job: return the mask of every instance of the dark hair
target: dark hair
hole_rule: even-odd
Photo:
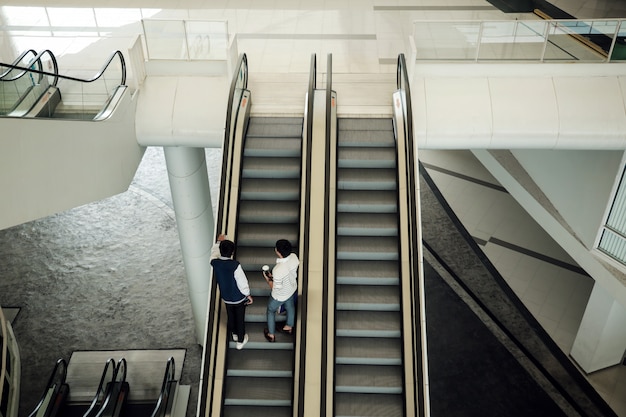
[[[222,242],[221,240],[219,247],[221,256],[226,257],[230,257],[232,256],[234,252],[235,246],[234,242],[233,242],[229,240],[223,240]]]
[[[282,255],[280,256],[286,257],[290,255],[292,251],[292,246],[290,242],[288,240],[284,239],[280,239],[276,242],[275,246],[276,250]]]

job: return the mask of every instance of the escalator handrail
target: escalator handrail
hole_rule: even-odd
[[[113,358],[109,358],[106,362],[96,393],[88,409],[83,415],[83,417],[89,417],[96,409],[98,401],[101,397],[103,402],[106,397],[106,388],[107,384],[105,384],[107,375],[111,370],[111,379],[107,382],[113,382],[115,379],[115,361]]]
[[[53,77],[53,81],[50,85],[57,86],[59,77],[60,77],[57,59],[50,50],[46,49],[35,56],[30,62],[28,68],[22,67],[16,64],[4,64],[0,63],[0,66],[9,67],[5,74],[15,69],[22,71],[10,79],[1,78],[1,80],[7,82],[14,81],[25,75],[34,73],[39,75],[39,81],[45,75]],[[41,62],[44,55],[49,56],[53,66],[53,72],[49,72],[32,68],[32,67],[36,62],[39,68],[43,67]]]
[[[95,417],[101,417],[109,408],[109,404],[111,404],[115,407],[120,399],[119,394],[124,388],[124,385],[127,385],[126,379],[127,373],[127,362],[125,358],[121,358],[117,363],[114,369],[113,377],[111,381],[107,386],[106,394],[101,406]]]
[[[91,83],[96,81],[101,78],[115,58],[119,58],[122,70],[121,80],[119,85],[126,85],[126,65],[125,60],[121,51],[118,50],[113,52],[105,62],[105,63],[94,77],[86,79],[64,75],[59,74],[56,62],[56,58],[53,58],[56,73],[52,73],[45,71],[22,67],[12,64],[0,63],[0,67],[6,67],[33,73],[55,77],[55,81],[54,85],[61,79],[86,83]],[[55,56],[50,52],[51,57]]]
[[[12,64],[13,65],[17,66],[27,55],[31,54],[35,57],[37,56],[37,52],[33,49],[29,49],[20,54],[17,59],[14,60]],[[6,76],[10,74],[13,70],[13,68],[8,68],[8,69],[1,73],[0,74],[0,81],[15,81],[16,79],[21,77],[25,72],[18,76],[10,79],[5,79]],[[34,61],[34,57],[30,62],[32,63]]]
[[[155,417],[159,416],[161,411],[163,407],[167,405],[167,401],[170,395],[170,389],[171,385],[170,383],[175,381],[175,361],[173,357],[170,357],[167,362],[166,369],[164,375],[161,389],[159,397],[156,405],[151,417]]]
[[[242,53],[239,58],[231,83],[227,105],[222,160],[222,170],[220,192],[220,201],[225,202],[228,206],[230,199],[224,200],[226,193],[230,191],[230,183],[232,176],[230,170],[232,166],[232,161],[234,157],[231,152],[233,144],[231,136],[233,127],[232,125],[235,120],[238,112],[239,106],[237,106],[237,110],[233,112],[233,107],[235,99],[235,94],[238,88],[243,90],[247,89],[248,81],[248,66],[246,53]],[[220,205],[217,218],[218,224],[216,237],[221,233],[227,230],[229,207],[223,207]],[[239,79],[241,74],[243,81],[240,86]]]
[[[397,64],[397,88],[404,93],[403,109],[404,121],[404,138],[397,138],[404,141],[404,145],[406,160],[406,190],[408,194],[407,199],[409,218],[412,223],[409,228],[409,257],[410,271],[411,294],[417,294],[420,290],[418,280],[420,275],[421,243],[419,232],[418,186],[416,179],[417,168],[414,136],[410,85],[405,55],[399,53]],[[422,340],[420,328],[423,319],[418,300],[412,303],[414,310],[412,315],[413,319],[412,327],[413,335],[413,340]],[[416,376],[416,380],[426,384],[423,360],[418,353],[422,350],[421,346],[414,346],[413,352]],[[427,407],[426,400],[423,395],[416,395],[418,407],[417,414],[424,417]],[[418,389],[418,384],[414,384],[414,389]]]
[[[67,362],[62,358],[58,359],[52,372],[47,382],[46,387],[42,396],[39,402],[29,416],[30,417],[36,416],[41,407],[45,405],[48,394],[50,388],[54,387],[54,396],[59,390],[61,385],[65,383],[67,372]],[[57,381],[58,377],[60,379]]]
[[[305,127],[306,131],[306,142],[302,144],[306,151],[306,158],[302,176],[307,175],[306,186],[304,196],[304,201],[300,204],[304,206],[304,213],[310,213],[310,197],[311,181],[307,178],[311,170],[311,160],[310,156],[312,147],[313,121],[314,93],[317,87],[317,62],[316,55],[314,52],[311,56],[307,94]],[[302,288],[308,288],[308,270],[309,240],[307,234],[309,230],[309,219],[307,215],[304,220],[305,224],[301,229],[300,241],[302,245],[300,260],[301,264],[300,269],[302,272]],[[306,333],[307,322],[305,318],[307,314],[307,292],[302,290],[300,306],[301,304],[301,337],[300,341],[302,346],[306,346]],[[305,357],[306,349],[300,349],[300,359],[299,380],[305,380]],[[299,401],[298,408],[298,416],[303,416],[305,412],[304,407],[304,401]],[[299,392],[298,398],[304,398],[304,393],[305,389],[304,384],[299,384],[298,388]]]
[[[226,233],[230,209],[230,185],[232,180],[233,150],[233,125],[236,121],[243,95],[239,97],[236,109],[234,109],[235,101],[235,96],[237,89],[246,90],[248,82],[248,66],[246,53],[241,53],[231,82],[227,108],[224,137],[222,149],[222,165],[219,201],[223,203],[218,205],[218,212],[216,220],[216,232],[215,241],[220,233]],[[211,340],[214,330],[218,324],[218,319],[216,310],[220,300],[218,296],[216,279],[211,279],[211,284],[208,311],[207,325],[205,333],[204,354],[206,359],[210,348],[215,341]],[[213,401],[213,395],[209,393],[209,389],[205,388],[201,390],[198,401],[200,409],[205,409],[212,406],[209,402]],[[211,386],[214,382],[208,380],[208,375],[213,375],[213,381],[216,377],[214,365],[210,360],[205,360],[202,372],[206,377],[207,386]]]

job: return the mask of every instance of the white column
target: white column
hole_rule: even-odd
[[[618,364],[622,361],[626,348],[626,308],[615,300],[609,292],[596,283],[589,298],[584,315],[574,342],[570,354],[582,369],[587,373],[592,372]]]
[[[215,224],[212,209],[210,190],[204,148],[178,147],[164,147],[164,151],[181,246],[182,255],[187,277],[191,306],[194,318],[197,338],[200,345],[204,345],[208,301],[211,280],[210,251],[214,242],[215,232]]]

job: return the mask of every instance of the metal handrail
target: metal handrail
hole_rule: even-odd
[[[28,54],[32,54],[35,58],[37,56],[37,52],[33,49],[29,49],[21,54],[18,58],[14,60],[12,64],[17,66]],[[0,81],[13,81],[20,77],[26,72],[22,72],[22,74],[17,77],[5,80],[4,78],[14,70],[11,68],[9,68],[0,74]],[[34,57],[30,62],[32,63],[35,59]]]
[[[160,415],[162,411],[162,407],[166,406],[170,393],[170,383],[175,381],[175,362],[173,357],[169,357],[163,379],[161,391],[155,408],[151,416],[152,417],[156,417]]]
[[[97,407],[99,398],[102,398],[103,402],[106,396],[105,390],[106,386],[106,377],[110,370],[111,373],[111,378],[109,382],[114,381],[115,373],[115,362],[113,358],[109,358],[106,363],[103,371],[101,377],[96,393],[88,409],[83,415],[83,417],[90,417],[93,413],[98,411]]]

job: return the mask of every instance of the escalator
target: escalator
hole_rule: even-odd
[[[295,352],[295,336],[276,332],[276,342],[270,343],[264,338],[264,329],[267,325],[266,306],[271,292],[261,273],[262,264],[274,265],[276,258],[274,249],[277,239],[289,239],[297,254],[299,245],[301,183],[300,179],[303,125],[303,117],[249,117],[250,93],[247,89],[247,58],[242,55],[234,78],[228,108],[233,110],[227,117],[220,202],[222,202],[218,215],[218,233],[224,233],[236,243],[235,257],[241,264],[248,278],[254,302],[246,308],[246,332],[250,339],[242,350],[237,350],[235,342],[228,337],[225,324],[226,314],[215,285],[209,309],[209,327],[210,349],[206,354],[204,373],[218,376],[208,383],[200,405],[210,415],[221,415],[225,417],[248,416],[291,416],[293,412]],[[286,317],[277,315],[277,329],[281,327]]]
[[[338,119],[337,212],[336,342],[335,359],[335,415],[348,416],[367,416],[371,415],[404,416],[401,300],[398,231],[398,203],[396,152],[392,119],[359,119]]]
[[[124,58],[120,51],[113,52],[99,71],[92,78],[81,78],[60,74],[56,57],[49,49],[36,54],[33,50],[28,50],[20,55],[12,64],[0,63],[0,67],[5,69],[0,75],[0,116],[9,117],[38,118],[57,118],[77,120],[104,120],[110,116],[126,89],[126,66]]]
[[[58,67],[56,59],[51,51],[47,50],[37,53],[33,50],[28,50],[23,53],[4,71],[0,75],[0,115],[11,117],[36,117],[45,114],[53,113],[56,107],[61,100],[60,91],[57,87],[58,79]],[[46,63],[52,68],[52,72],[45,75],[44,70]]]

